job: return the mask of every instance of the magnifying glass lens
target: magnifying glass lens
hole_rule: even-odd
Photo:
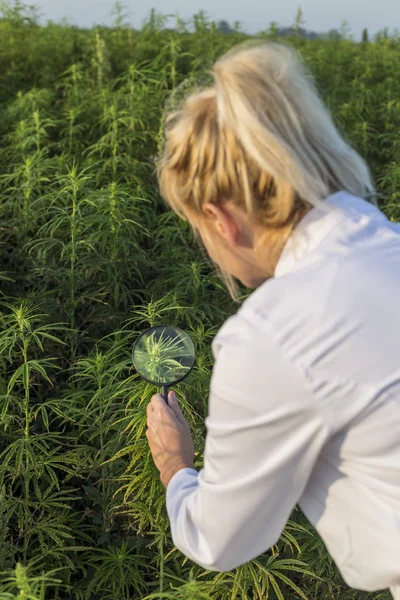
[[[193,343],[188,334],[177,328],[170,326],[158,326],[149,329],[139,336],[133,347],[133,362],[137,371],[145,380],[158,386],[167,387],[184,379],[190,372],[195,362],[195,351]]]

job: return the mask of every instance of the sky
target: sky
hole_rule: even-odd
[[[301,6],[306,29],[324,33],[332,28],[340,29],[343,19],[347,21],[356,40],[360,37],[362,30],[366,27],[371,35],[388,26],[390,32],[400,28],[400,0],[337,0],[330,2],[319,0],[281,0],[277,2],[262,0],[246,0],[246,2],[227,0],[144,0],[121,0],[129,16],[127,20],[135,27],[139,29],[152,7],[164,14],[177,14],[186,21],[202,8],[210,18],[215,20],[240,21],[245,32],[252,33],[268,28],[269,24],[273,21],[284,27],[293,24],[298,7]],[[111,13],[115,0],[27,0],[26,4],[36,4],[41,15],[40,21],[44,23],[48,20],[59,21],[64,17],[71,23],[84,27],[90,27],[95,24],[111,24],[112,18]]]

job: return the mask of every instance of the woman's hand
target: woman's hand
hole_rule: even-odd
[[[183,468],[194,467],[194,446],[189,426],[182,413],[175,395],[172,390],[168,396],[169,407],[160,394],[154,395],[147,407],[147,427],[146,434],[154,462],[159,471],[162,482],[166,488],[170,480],[176,472]]]

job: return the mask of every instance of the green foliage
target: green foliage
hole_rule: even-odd
[[[0,600],[21,599],[129,600],[133,598],[214,599],[312,599],[353,600],[389,597],[349,590],[340,577],[323,544],[297,508],[278,542],[269,552],[229,573],[208,572],[193,564],[172,545],[164,493],[145,438],[147,402],[158,389],[139,379],[132,365],[131,346],[139,334],[150,326],[167,323],[186,330],[195,343],[197,358],[194,370],[175,390],[194,436],[197,469],[202,467],[208,392],[212,362],[210,343],[221,324],[236,308],[187,226],[166,208],[158,193],[153,162],[161,141],[164,100],[185,80],[203,80],[213,61],[231,46],[247,38],[237,22],[231,28],[208,20],[201,11],[188,24],[177,17],[175,28],[166,28],[167,19],[153,10],[140,32],[129,28],[124,4],[116,3],[112,26],[83,30],[63,23],[39,26],[35,7],[0,1],[0,11],[0,339]],[[291,42],[302,52],[332,113],[347,139],[365,156],[371,166],[388,217],[400,221],[400,41],[384,32],[367,44],[354,43],[344,22],[341,34],[310,41],[299,36],[303,15],[299,9]],[[277,40],[277,26],[273,24],[259,37]]]

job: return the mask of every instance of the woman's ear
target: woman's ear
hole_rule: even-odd
[[[218,218],[219,212],[219,207],[214,204],[207,202],[203,207],[203,212],[206,218],[213,221]]]
[[[238,233],[238,225],[234,216],[229,209],[224,206],[218,206],[208,202],[203,208],[205,214],[217,232],[231,245],[235,245]]]

